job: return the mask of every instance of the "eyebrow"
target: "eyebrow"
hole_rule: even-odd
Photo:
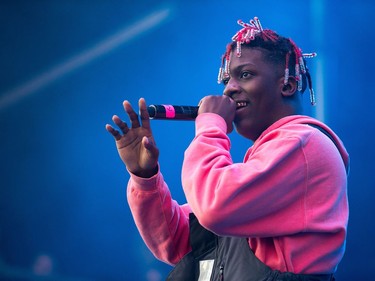
[[[230,66],[229,71],[230,72],[237,72],[243,69],[244,68],[249,67],[249,66],[253,68],[256,68],[256,65],[252,63],[245,63],[238,65],[234,68],[231,68]]]

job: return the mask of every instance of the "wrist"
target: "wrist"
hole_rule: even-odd
[[[158,173],[158,166],[154,167],[156,168],[150,169],[146,169],[138,171],[130,172],[131,173],[138,177],[143,178],[150,178],[154,176]]]

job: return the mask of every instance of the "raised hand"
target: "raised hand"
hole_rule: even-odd
[[[159,151],[154,140],[151,130],[149,116],[145,100],[141,98],[138,103],[140,111],[140,120],[138,115],[134,110],[129,102],[124,100],[123,104],[124,108],[129,117],[131,126],[130,129],[127,123],[122,120],[115,114],[112,119],[119,129],[119,130],[108,124],[106,125],[106,129],[115,139],[118,152],[128,171],[138,176],[147,178],[157,174]]]

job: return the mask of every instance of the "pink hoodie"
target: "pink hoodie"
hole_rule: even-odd
[[[182,182],[188,204],[180,206],[173,200],[160,172],[152,178],[144,179],[131,175],[128,186],[128,201],[137,226],[145,242],[156,257],[170,264],[175,264],[190,251],[188,213],[192,211],[204,227],[221,236],[249,237],[249,244],[257,257],[273,269],[308,274],[333,273],[344,254],[348,217],[347,182],[345,166],[349,166],[349,157],[340,140],[328,127],[316,120],[305,116],[288,116],[276,122],[263,132],[246,154],[243,163],[233,163],[230,154],[230,141],[226,133],[226,123],[220,116],[210,113],[199,114],[196,120],[196,136],[186,151],[182,172]],[[327,129],[339,146],[339,151],[329,138],[314,128],[305,124],[315,124]]]

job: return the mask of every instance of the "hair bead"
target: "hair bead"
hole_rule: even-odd
[[[313,52],[314,53],[306,53],[302,54],[303,58],[313,58],[317,56],[317,53]]]
[[[219,70],[217,81],[218,85],[219,84],[222,82],[223,78],[223,67],[220,67]]]
[[[297,82],[298,84],[297,89],[298,87],[298,91],[302,91],[303,86],[302,75],[303,74],[299,74],[299,78]]]
[[[288,84],[289,76],[289,63],[290,53],[289,51],[286,55],[285,71],[284,72],[284,85],[287,85]]]
[[[306,75],[309,87],[310,99],[310,101],[311,105],[315,105],[316,104],[315,95],[314,91],[312,87],[312,81],[311,76],[307,68],[306,69]]]
[[[312,106],[313,104],[313,107],[316,103],[314,90],[311,88],[309,88],[310,96],[310,102]]]

